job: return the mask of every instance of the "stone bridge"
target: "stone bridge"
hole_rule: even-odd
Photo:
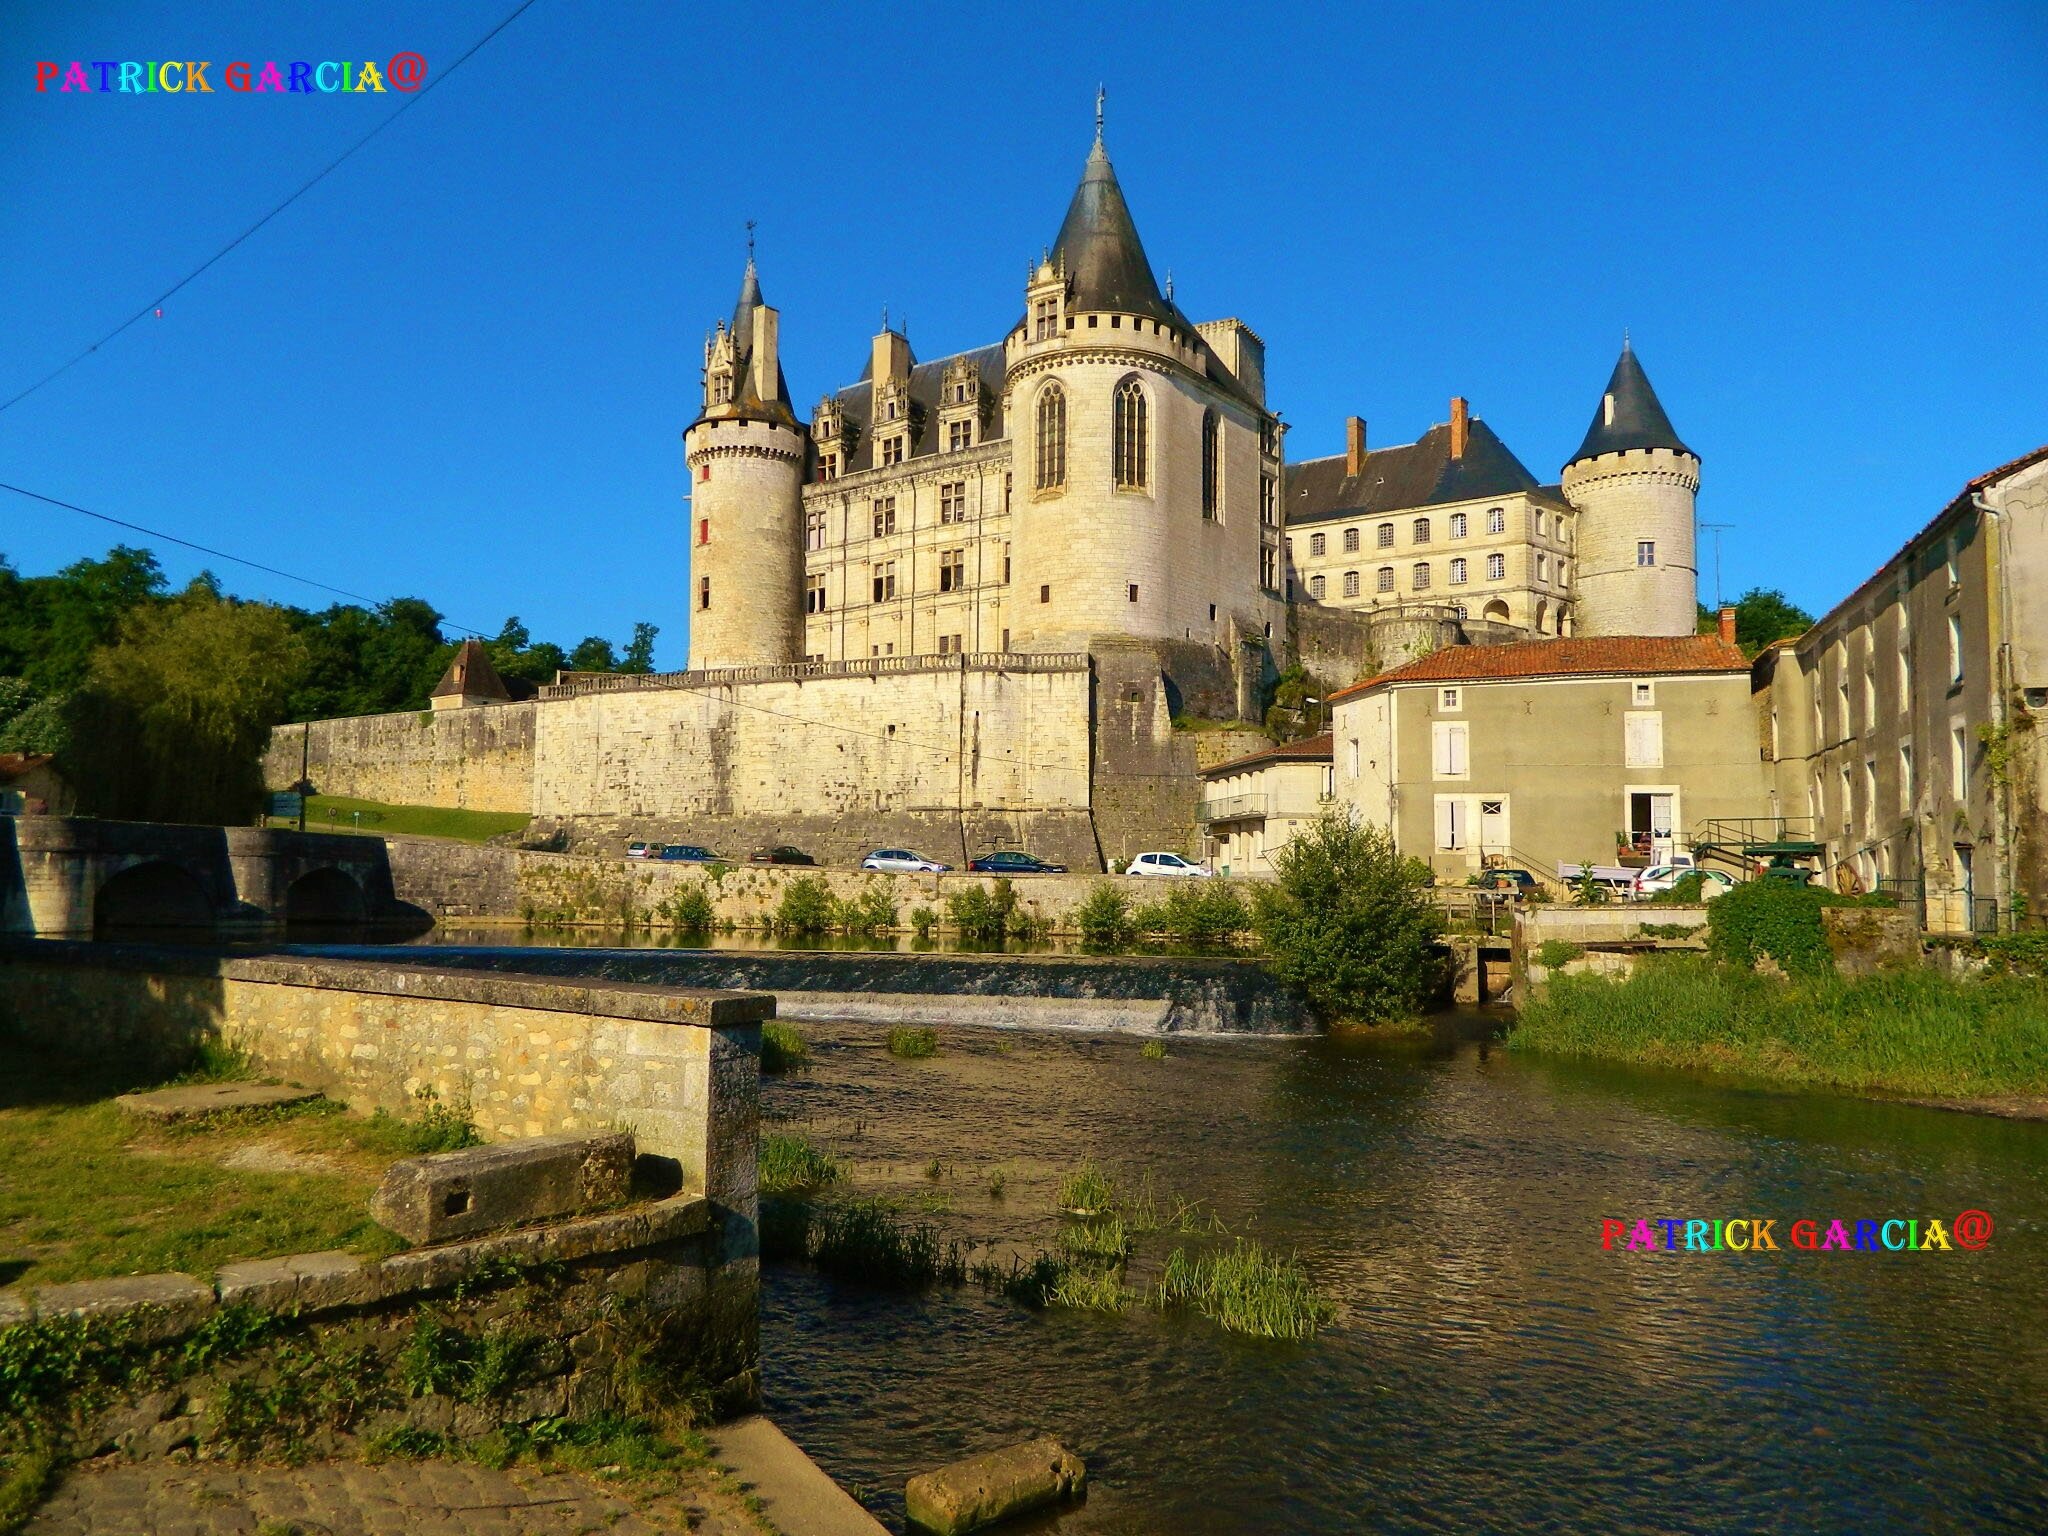
[[[427,926],[424,915],[394,899],[386,846],[381,838],[234,827],[213,827],[45,816],[0,816],[0,934],[62,938],[148,935],[167,932],[220,937],[275,937],[289,930],[359,929],[368,926]]]

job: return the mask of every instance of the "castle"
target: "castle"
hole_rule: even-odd
[[[828,863],[853,862],[870,846],[908,845],[955,864],[994,846],[1019,846],[1082,870],[1150,848],[1191,847],[1204,770],[1252,748],[1279,673],[1297,663],[1330,689],[1439,648],[1568,635],[1690,635],[1695,624],[1693,502],[1699,471],[1626,344],[1583,442],[1555,485],[1541,483],[1462,400],[1418,442],[1372,449],[1353,418],[1344,455],[1288,464],[1260,335],[1238,318],[1191,321],[1156,278],[1100,135],[1055,239],[1028,267],[1017,320],[996,344],[921,363],[886,317],[857,378],[799,415],[780,365],[780,313],[766,301],[751,249],[734,312],[705,345],[701,408],[683,436],[691,492],[688,671],[647,676],[563,673],[533,701],[485,700],[455,686],[439,710],[280,729],[272,771],[369,800],[528,812],[556,846],[602,851],[635,837],[693,841],[735,856],[760,843],[794,842]]]
[[[1349,421],[1344,455],[1287,464],[1282,420],[1267,404],[1265,343],[1238,318],[1193,322],[1158,285],[1099,133],[1097,137],[1056,239],[1026,276],[1021,316],[999,343],[923,363],[887,325],[872,340],[861,376],[798,417],[779,364],[779,313],[765,301],[751,253],[735,309],[706,342],[702,410],[684,437],[693,497],[690,671],[931,655],[1090,651],[1104,644],[1160,646],[1169,673],[1204,674],[1191,650],[1259,664],[1311,658],[1340,686],[1377,660],[1374,632],[1401,621],[1435,639],[1692,633],[1696,623],[1694,505],[1700,461],[1678,436],[1626,342],[1584,440],[1556,484],[1542,485],[1462,399],[1416,443],[1369,450],[1363,421]]]

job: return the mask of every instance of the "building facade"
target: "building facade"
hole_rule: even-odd
[[[1944,932],[1982,931],[2048,910],[2048,850],[2042,844],[2041,811],[2048,789],[2035,726],[2048,704],[2048,446],[1974,479],[1888,562],[1802,636],[1771,647],[1756,661],[1757,695],[1778,814],[1825,846],[1830,881],[1844,891],[1890,887],[1924,903],[1926,926]]]
[[[1334,794],[1392,832],[1400,852],[1427,860],[1440,878],[1460,880],[1490,865],[1521,867],[1552,880],[1560,863],[1610,863],[1625,852],[1659,863],[1689,851],[1696,830],[1711,821],[1757,817],[1769,805],[1769,779],[1759,749],[1748,662],[1733,641],[1731,610],[1719,635],[1672,637],[1577,637],[1445,650],[1333,694]]]
[[[1273,874],[1275,858],[1303,827],[1314,820],[1333,797],[1332,738],[1328,732],[1316,737],[1263,749],[1204,770],[1204,793],[1197,815],[1205,837],[1201,854],[1222,874]]]

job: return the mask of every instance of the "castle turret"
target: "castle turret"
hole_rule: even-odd
[[[1562,472],[1562,492],[1576,509],[1574,634],[1583,635],[1689,635],[1695,632],[1697,612],[1695,497],[1699,485],[1700,459],[1679,439],[1627,340],[1586,437]]]
[[[702,412],[683,436],[692,489],[689,667],[693,670],[801,661],[803,653],[802,591],[804,576],[801,493],[809,437],[792,410],[778,355],[778,312],[764,302],[751,251],[730,327],[722,322],[706,344]]]

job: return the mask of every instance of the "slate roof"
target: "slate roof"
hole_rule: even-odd
[[[1721,640],[1718,635],[1571,637],[1488,646],[1452,646],[1332,693],[1332,703],[1389,685],[1428,682],[1476,682],[1584,676],[1748,673],[1750,665],[1738,646]]]
[[[1204,779],[1213,779],[1252,767],[1289,762],[1329,762],[1333,756],[1333,733],[1325,732],[1317,736],[1260,750],[1203,770]]]
[[[914,362],[908,380],[913,419],[919,420],[919,430],[907,457],[913,459],[939,453],[944,434],[939,418],[940,398],[947,367],[961,357],[971,360],[980,378],[980,399],[987,412],[977,418],[976,444],[1007,437],[1001,404],[1005,366],[1003,345],[997,344],[924,362]],[[857,383],[833,393],[842,415],[859,426],[858,438],[854,451],[840,466],[841,476],[875,467],[875,429],[871,356]]]
[[[1631,346],[1626,340],[1583,443],[1568,463],[1576,463],[1602,454],[1663,447],[1688,454],[1693,452],[1679,439]],[[1608,399],[1613,401],[1612,421],[1608,420]]]
[[[730,334],[735,338],[737,393],[729,404],[704,409],[696,420],[762,420],[791,425],[797,424],[786,380],[778,362],[775,398],[764,401],[752,384],[751,347],[754,311],[764,303],[755,261],[750,253],[732,319]]]
[[[1482,419],[1472,419],[1464,457],[1451,459],[1449,424],[1437,424],[1415,443],[1368,451],[1359,477],[1348,476],[1345,454],[1287,465],[1285,484],[1286,524],[1294,525],[1370,516],[1435,505],[1523,493],[1545,498],[1561,508],[1567,505],[1556,487],[1543,487]]]
[[[430,697],[471,697],[509,701],[511,694],[480,641],[470,638],[464,641],[441,679],[431,692]]]
[[[1052,262],[1068,276],[1068,310],[1076,312],[1095,310],[1136,314],[1192,329],[1185,317],[1162,295],[1100,137],[1095,142],[1052,249]]]

